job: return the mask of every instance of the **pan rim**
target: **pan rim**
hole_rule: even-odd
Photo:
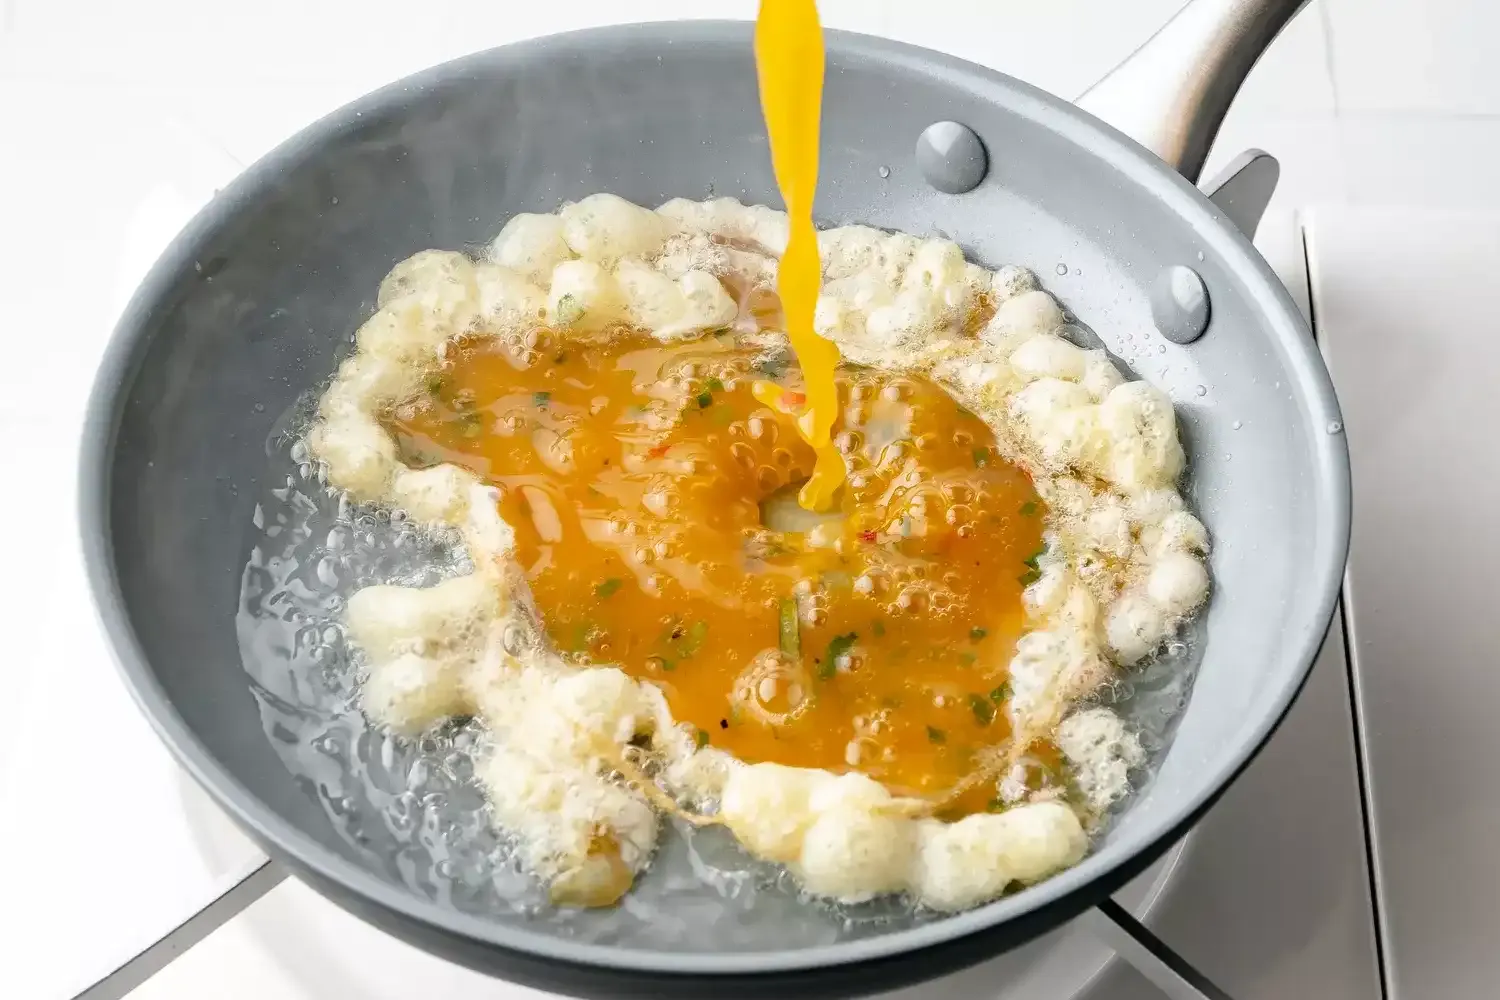
[[[90,390],[80,454],[79,487],[80,531],[90,588],[116,662],[132,697],[179,764],[270,853],[358,898],[403,918],[481,945],[596,970],[661,976],[766,979],[900,957],[993,932],[1026,918],[1026,941],[1081,912],[1146,868],[1199,819],[1262,749],[1302,690],[1334,613],[1348,549],[1351,495],[1347,445],[1343,434],[1315,435],[1312,453],[1321,488],[1314,496],[1318,533],[1308,562],[1322,595],[1307,620],[1307,636],[1292,653],[1297,665],[1272,699],[1273,709],[1196,792],[1135,835],[1016,895],[927,924],[867,938],[794,950],[707,953],[660,951],[578,942],[448,909],[381,880],[288,823],[235,778],[200,740],[170,702],[135,635],[114,566],[111,481],[117,431],[128,393],[152,336],[149,314],[194,260],[194,248],[292,166],[344,129],[400,100],[403,93],[449,83],[480,67],[592,49],[604,41],[636,47],[677,44],[745,44],[749,21],[648,21],[586,29],[536,38],[464,56],[397,81],[332,112],[289,138],[246,170],[195,217],[157,261],[120,317]],[[1111,162],[1130,182],[1158,196],[1164,210],[1191,224],[1205,245],[1234,267],[1267,326],[1281,328],[1294,394],[1315,422],[1341,421],[1328,373],[1289,295],[1249,242],[1189,183],[1134,142],[1060,99],[991,69],[914,45],[832,29],[826,35],[830,58],[871,59],[952,83],[1039,122],[1083,151]]]

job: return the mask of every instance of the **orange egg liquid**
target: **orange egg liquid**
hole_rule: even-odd
[[[938,799],[977,766],[982,751],[1006,741],[1007,665],[1023,627],[1020,591],[1035,576],[1044,511],[1025,473],[997,458],[988,426],[928,381],[852,368],[839,370],[833,388],[843,411],[830,428],[830,440],[850,474],[837,511],[796,532],[765,528],[762,505],[790,502],[789,489],[812,473],[817,458],[788,413],[800,404],[796,370],[785,372],[773,407],[755,398],[757,357],[726,334],[676,346],[626,333],[606,345],[576,346],[537,330],[528,349],[486,340],[457,351],[429,402],[390,422],[408,464],[453,462],[502,487],[501,514],[516,529],[517,551],[545,628],[558,649],[594,663],[610,663],[662,687],[675,717],[696,727],[700,738],[745,760],[866,773],[897,792]],[[994,785],[955,804],[960,813],[986,808]]]
[[[833,374],[840,359],[836,345],[814,333],[813,318],[821,284],[821,266],[812,214],[818,169],[820,114],[825,62],[822,33],[814,0],[762,0],[755,31],[755,50],[761,99],[776,179],[788,212],[789,240],[778,267],[778,287],[788,336],[806,379],[806,408],[796,424],[816,455],[815,466],[798,499],[807,510],[829,510],[847,471],[838,451],[831,446],[831,432],[839,409]]]
[[[1009,739],[1007,666],[1024,625],[1020,591],[1037,576],[1044,510],[1026,474],[998,458],[990,428],[925,379],[840,367],[837,347],[812,330],[821,273],[813,216],[824,62],[821,30],[813,0],[763,0],[754,38],[760,87],[776,178],[789,215],[790,237],[778,269],[779,302],[760,301],[748,310],[763,327],[785,327],[800,367],[779,372],[727,334],[670,346],[626,330],[604,345],[572,345],[544,329],[525,341],[469,342],[451,358],[430,399],[389,421],[409,465],[455,462],[502,488],[501,515],[516,529],[517,555],[551,642],[581,663],[612,664],[663,689],[675,718],[695,726],[698,738],[746,761],[865,773],[897,793],[932,799],[946,818],[995,807],[993,782],[966,781],[989,768]],[[1042,742],[1028,751],[1045,769],[1056,765],[1055,750]]]

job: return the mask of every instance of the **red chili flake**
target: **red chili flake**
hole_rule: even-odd
[[[783,391],[780,402],[782,406],[788,408],[799,408],[805,404],[806,400],[805,394],[792,391]]]
[[[670,444],[663,444],[655,446],[648,450],[647,454],[648,458],[657,459],[664,457],[670,449]]]
[[[876,541],[878,536],[876,531],[872,530],[867,530],[859,532],[859,537],[861,541],[872,543]]]

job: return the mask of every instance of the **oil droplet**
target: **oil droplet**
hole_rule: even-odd
[[[1195,394],[1201,397],[1206,395],[1208,391],[1207,387],[1201,384],[1195,387]]]
[[[878,173],[881,178],[888,178],[891,172],[888,166],[883,165],[878,168]]]
[[[1343,426],[1341,422],[1337,421],[1330,421],[1326,426],[1326,431],[1330,434],[1338,434],[1343,430]]]
[[[1059,263],[1056,267],[1056,272],[1059,276],[1068,274],[1068,269],[1066,263]]]
[[[254,408],[255,412],[260,413],[265,412],[266,406],[262,403],[258,402],[254,404]]]
[[[1231,426],[1233,430],[1238,430],[1243,426],[1242,421],[1238,420],[1234,420]]]
[[[1201,261],[1205,260],[1205,256],[1204,252],[1200,250],[1197,254],[1197,260]]]
[[[1165,354],[1167,350],[1166,345],[1158,345],[1157,350],[1159,354]]]

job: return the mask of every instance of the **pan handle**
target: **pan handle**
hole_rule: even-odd
[[[1075,104],[1144,145],[1195,184],[1226,112],[1248,73],[1282,28],[1307,4],[1308,0],[1191,0],[1172,19],[1123,62],[1082,95]]]

